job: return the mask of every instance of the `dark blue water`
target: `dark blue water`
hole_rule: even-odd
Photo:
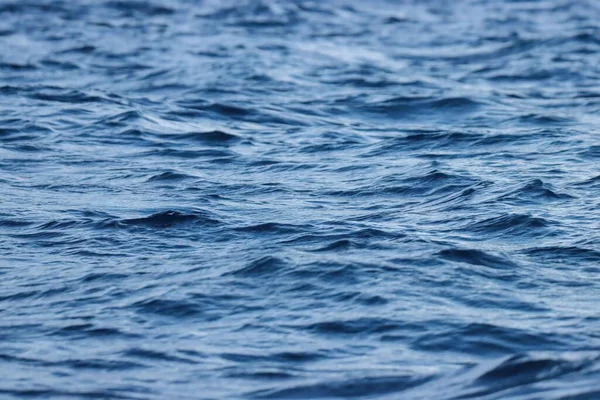
[[[58,399],[520,399],[600,399],[600,4],[592,0],[503,1],[483,0],[326,1],[282,0],[210,1],[0,0],[0,397]]]

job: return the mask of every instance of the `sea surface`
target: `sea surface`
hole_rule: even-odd
[[[365,399],[600,400],[600,3],[594,0],[447,0],[206,0],[0,0],[0,399]]]

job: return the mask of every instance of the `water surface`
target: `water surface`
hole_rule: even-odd
[[[600,399],[600,230],[599,199],[600,9],[596,1],[384,0],[108,1],[1,0],[0,9],[0,362],[2,398],[119,399],[285,399],[348,398],[371,399]]]

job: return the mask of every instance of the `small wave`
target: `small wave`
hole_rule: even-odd
[[[125,332],[117,328],[111,327],[99,326],[88,323],[84,323],[82,324],[74,324],[65,326],[53,332],[53,335],[76,337],[80,338],[101,337],[113,337],[116,339],[121,338],[134,338],[139,337],[139,335],[135,335],[128,332]]]
[[[290,362],[296,364],[300,364],[313,362],[326,359],[326,351],[318,352],[294,351],[281,351],[283,352],[278,352],[263,354],[235,353],[227,352],[220,354],[220,357],[226,360],[251,364],[265,362],[271,362],[286,363]]]
[[[482,373],[473,381],[472,388],[463,396],[472,398],[486,396],[494,393],[505,392],[505,393],[511,389],[522,388],[539,382],[556,380],[564,376],[580,372],[597,364],[597,357],[576,359],[572,359],[548,357],[532,356],[524,354],[518,354],[510,357],[489,370]]]
[[[119,280],[124,279],[128,277],[128,275],[119,273],[90,273],[81,278],[80,281],[81,283],[100,282],[108,282],[114,280],[118,281]]]
[[[416,115],[431,115],[437,113],[442,113],[449,118],[461,113],[470,113],[476,110],[483,105],[477,101],[467,97],[450,97],[439,99],[440,98],[418,97],[396,97],[375,102],[366,102],[358,107],[367,111],[395,118],[410,117]]]
[[[172,171],[168,171],[158,174],[154,175],[147,179],[148,182],[156,182],[169,181],[167,182],[176,181],[180,181],[192,178],[192,176],[186,174],[174,172]]]
[[[45,101],[65,103],[71,103],[78,104],[88,102],[106,102],[104,101],[112,102],[112,101],[101,96],[87,94],[82,92],[71,90],[59,90],[54,92],[44,91],[38,91],[30,93],[29,97],[33,99]]]
[[[371,334],[380,334],[400,329],[403,326],[398,322],[382,318],[366,318],[361,318],[346,320],[336,320],[320,322],[308,325],[303,328],[312,332],[324,335],[348,335]]]
[[[536,247],[525,250],[524,253],[528,256],[541,259],[545,261],[549,261],[562,262],[571,264],[575,262],[590,264],[595,264],[600,262],[600,251],[577,246],[548,246],[544,247]]]
[[[412,347],[428,351],[444,351],[493,354],[500,355],[512,354],[520,352],[534,350],[541,346],[547,348],[560,347],[564,344],[556,340],[546,332],[533,332],[519,329],[479,323],[474,323],[437,333],[425,333],[412,342]]]
[[[136,158],[152,156],[161,159],[165,157],[180,159],[209,159],[213,162],[220,162],[224,163],[231,162],[233,159],[238,157],[237,153],[233,151],[225,149],[205,149],[189,150],[174,148],[162,148],[164,149],[159,149],[147,151],[135,155]]]
[[[41,299],[46,299],[65,293],[69,290],[65,287],[58,289],[36,290],[22,290],[11,293],[6,293],[0,296],[0,301],[16,301],[28,299],[28,300]]]
[[[123,356],[128,358],[145,359],[151,361],[159,361],[163,362],[168,361],[180,363],[191,364],[196,364],[197,360],[179,355],[170,354],[166,352],[155,349],[150,349],[138,347],[130,348],[123,352]]]
[[[518,264],[504,257],[490,254],[480,250],[468,249],[446,249],[437,254],[442,258],[451,261],[460,262],[474,265],[478,265],[492,268],[503,269],[510,268],[508,269],[519,268]]]
[[[574,197],[570,195],[556,191],[551,185],[546,183],[539,179],[535,179],[517,189],[498,197],[495,201],[523,203],[532,202],[548,202],[573,199]]]
[[[235,230],[240,232],[257,233],[267,233],[284,234],[297,233],[306,229],[310,227],[300,225],[286,224],[270,222],[265,223],[253,224],[252,225],[242,226],[234,228]]]
[[[575,122],[571,119],[554,115],[526,114],[528,115],[519,116],[518,120],[521,124],[523,123],[532,124],[536,126],[551,125],[549,126],[564,125],[569,124]]]
[[[196,317],[201,317],[205,315],[204,309],[201,304],[196,303],[184,300],[164,299],[153,298],[136,302],[130,306],[141,313],[167,317],[174,319]]]
[[[402,234],[388,232],[380,229],[366,228],[359,228],[357,229],[350,230],[346,233],[333,234],[329,233],[320,234],[312,233],[300,233],[290,238],[286,239],[282,242],[291,245],[318,245],[324,242],[330,241],[335,242],[344,240],[350,238],[357,240],[398,240],[406,236]]]
[[[270,2],[261,0],[253,2],[243,2],[239,5],[232,7],[225,6],[210,12],[199,14],[200,18],[222,21],[228,25],[251,29],[260,28],[287,28],[299,22],[299,15],[297,12],[297,6],[291,4],[279,3],[276,5]]]
[[[173,14],[175,11],[171,8],[161,5],[154,4],[151,2],[127,0],[116,0],[104,2],[104,6],[120,11],[125,16],[129,17],[138,16],[147,16],[147,17]]]
[[[314,250],[314,251],[319,252],[329,252],[334,251],[334,252],[356,248],[367,247],[367,245],[362,245],[353,240],[345,239],[340,239]]]
[[[541,217],[535,217],[529,214],[506,214],[495,217],[486,219],[476,222],[470,224],[465,227],[466,230],[471,232],[485,235],[490,234],[495,234],[518,235],[528,236],[535,232],[538,234],[554,224],[550,221]]]
[[[579,156],[585,159],[590,159],[595,160],[600,158],[600,145],[591,145],[585,150],[578,152]]]
[[[425,383],[431,379],[430,377],[397,375],[395,376],[369,376],[352,378],[342,381],[333,381],[318,383],[310,385],[300,385],[287,388],[263,391],[250,393],[253,398],[273,399],[304,399],[327,398],[347,398],[380,396],[392,394],[397,394]]]
[[[269,276],[278,274],[287,267],[286,261],[277,257],[271,256],[264,256],[249,263],[245,266],[237,270],[227,273],[227,275],[243,276],[248,277],[254,277]]]
[[[193,132],[177,135],[176,138],[185,140],[201,142],[201,143],[220,144],[227,144],[241,140],[237,135],[217,130],[212,131],[198,132]]]
[[[183,108],[198,111],[204,111],[214,113],[225,117],[229,117],[233,118],[238,117],[245,117],[251,114],[252,110],[246,108],[238,105],[222,103],[212,103],[203,99],[198,100],[185,100],[178,102],[178,105]]]
[[[465,189],[475,183],[477,183],[477,180],[469,177],[447,173],[434,169],[421,174],[409,175],[390,175],[374,180],[367,185],[350,189],[330,191],[326,193],[333,196],[372,196],[391,195],[420,196],[435,193],[439,194],[451,191],[455,191]]]
[[[98,125],[118,126],[122,126],[129,127],[129,124],[139,120],[143,119],[143,115],[140,111],[134,110],[128,110],[130,111],[125,111],[111,116],[98,121]]]
[[[87,44],[86,45],[78,46],[66,49],[59,52],[59,54],[90,54],[96,51],[97,47],[93,45]]]
[[[13,219],[9,219],[4,217],[0,217],[0,227],[17,228],[25,227],[30,226],[34,223],[32,222],[27,220]]]
[[[17,72],[28,71],[34,71],[38,69],[38,68],[35,64],[29,63],[18,63],[4,62],[0,62],[0,70],[19,71]]]
[[[150,215],[150,216],[138,218],[122,219],[118,221],[120,225],[129,226],[135,226],[157,228],[168,228],[183,224],[191,223],[207,225],[220,223],[217,219],[210,217],[208,213],[204,212],[185,213],[179,211],[169,210]]]

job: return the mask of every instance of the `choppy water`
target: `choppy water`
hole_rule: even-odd
[[[198,399],[221,398],[508,399],[600,399],[600,170],[600,57],[600,5],[594,1],[495,1],[491,0],[317,1],[286,0],[208,1],[1,0],[0,5],[0,398]]]

